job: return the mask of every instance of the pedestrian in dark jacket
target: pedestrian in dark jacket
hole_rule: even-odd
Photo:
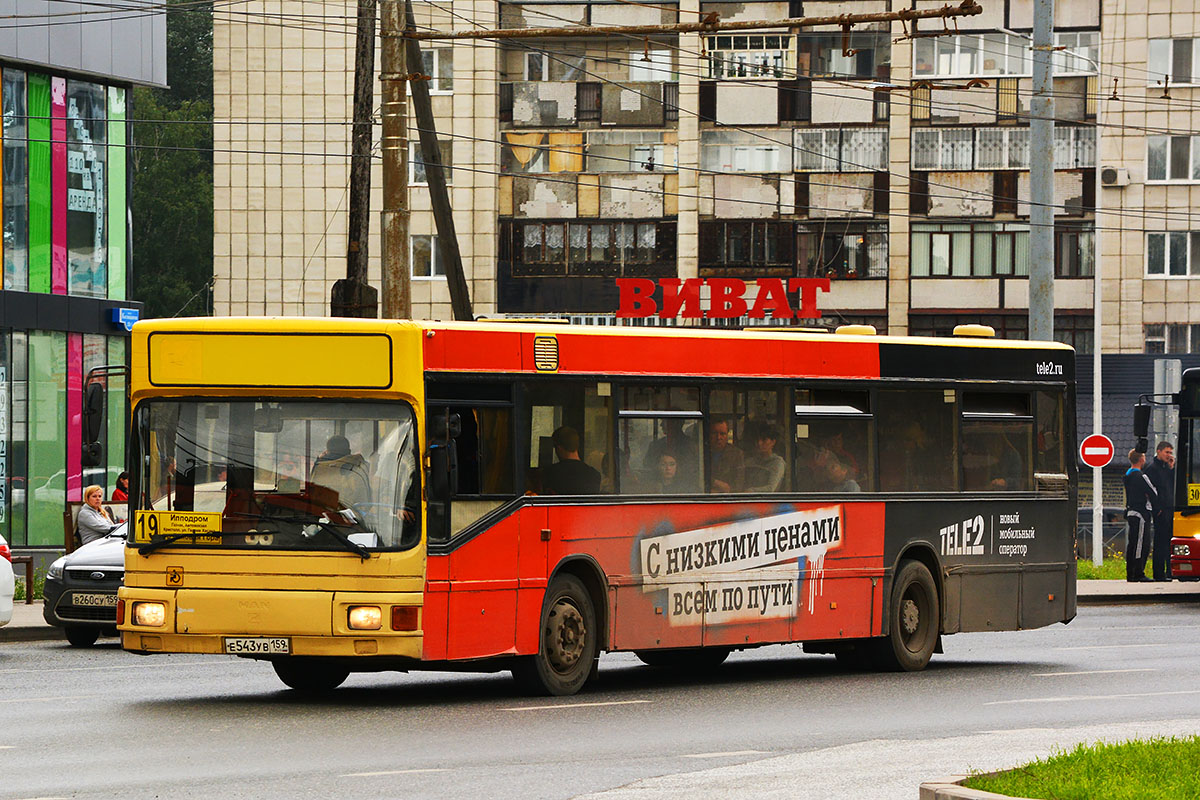
[[[1128,525],[1126,552],[1127,581],[1134,582],[1147,581],[1144,572],[1148,549],[1146,540],[1147,528],[1159,506],[1157,492],[1153,484],[1141,469],[1145,464],[1145,454],[1134,449],[1128,453],[1130,467],[1123,478],[1126,498],[1126,517]]]
[[[1144,471],[1156,490],[1160,506],[1154,515],[1154,528],[1152,552],[1153,576],[1154,581],[1170,581],[1172,577],[1170,571],[1170,554],[1172,535],[1175,492],[1175,480],[1173,446],[1168,441],[1160,441],[1156,448],[1156,456]]]

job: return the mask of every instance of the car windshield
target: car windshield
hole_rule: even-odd
[[[181,539],[183,545],[300,549],[392,548],[412,546],[419,537],[419,494],[417,482],[414,418],[408,404],[302,400],[192,401],[150,401],[139,406],[134,420],[138,469],[134,488],[135,507],[140,510],[220,513],[219,526],[209,523],[206,531],[214,535]]]

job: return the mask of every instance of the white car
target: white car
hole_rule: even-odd
[[[15,581],[11,563],[11,551],[5,539],[0,535],[0,626],[6,625],[12,619]]]

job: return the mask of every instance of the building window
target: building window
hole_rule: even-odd
[[[676,226],[674,221],[647,220],[623,222],[514,221],[501,223],[502,259],[509,260],[513,277],[555,276],[629,276],[664,277],[675,273]]]
[[[1200,146],[1195,145],[1199,136],[1147,136],[1147,181],[1191,181],[1200,180]]]
[[[718,129],[706,129],[700,131],[701,167],[705,171],[726,172],[772,173],[790,173],[792,169],[791,131],[756,133]]]
[[[1029,39],[1023,36],[1001,33],[949,35],[918,39],[914,42],[913,71],[915,77],[972,77],[1005,75],[1028,76],[1032,71]],[[1056,32],[1056,47],[1066,48],[1054,53],[1054,70],[1056,74],[1095,74],[1099,51],[1099,31]]]
[[[795,69],[791,35],[724,35],[707,37],[706,46],[709,58],[708,78],[713,79],[760,78],[780,78],[789,77]]]
[[[2,186],[3,208],[3,289],[24,291],[28,289],[29,229],[29,206],[28,135],[25,73],[17,70],[4,69],[1,91],[3,115],[2,156],[3,180]]]
[[[68,81],[67,102],[67,210],[68,288],[70,294],[94,297],[106,297],[108,288],[107,269],[107,204],[108,192],[106,162],[107,118],[106,90],[102,85],[86,82]]]
[[[1200,83],[1200,39],[1192,38],[1152,39],[1148,41],[1147,58],[1148,83],[1152,85],[1191,85]]]
[[[1146,258],[1146,275],[1152,277],[1189,277],[1200,276],[1200,232],[1157,232],[1147,233]]]
[[[409,165],[410,165],[409,180],[411,185],[427,185],[426,167],[420,142],[410,142]],[[438,143],[446,184],[452,184],[452,143],[448,141],[442,141]]]
[[[797,55],[796,74],[801,77],[842,79],[849,78],[873,78],[886,69],[890,48],[886,32],[851,32],[845,39],[839,34],[800,35],[797,40]]]
[[[411,261],[412,277],[417,278],[444,278],[447,273],[444,254],[442,248],[438,247],[438,237],[434,235],[411,235]]]
[[[547,62],[545,54],[538,52],[525,52],[523,62],[523,78],[527,81],[536,81],[549,80],[549,72],[547,68]]]
[[[797,274],[801,277],[816,277],[838,279],[886,278],[888,269],[888,238],[887,223],[866,223],[830,224],[800,224],[797,247]]]
[[[912,169],[926,171],[997,170],[1029,169],[1029,129],[1013,127],[982,128],[914,128],[911,135],[912,147]],[[1095,166],[1095,129],[1090,127],[1060,125],[1055,127],[1054,136],[1055,169],[1076,169]]]
[[[796,172],[850,172],[883,171],[888,169],[888,128],[855,128],[799,129],[794,130],[794,147],[796,151]]]
[[[701,220],[699,233],[700,269],[702,274],[733,275],[743,271],[761,275],[780,275],[791,276],[794,272],[794,223],[774,220],[746,221],[729,221]]]
[[[571,132],[555,133],[535,132],[529,133],[505,131],[503,135],[503,144],[501,150],[501,172],[506,173],[533,173],[578,172],[584,169],[584,149],[583,134]]]
[[[1024,223],[950,222],[946,223],[913,223],[912,228],[911,276],[916,277],[1029,277],[1029,225]],[[1055,231],[1055,275],[1060,278],[1091,277],[1094,273],[1094,231],[1091,225],[1059,223]]]
[[[909,334],[915,336],[951,337],[955,326],[966,324],[983,324],[993,328],[998,338],[1024,340],[1028,338],[1028,312],[1017,313],[972,315],[962,314],[932,314],[912,313],[909,318]],[[1093,340],[1093,318],[1087,315],[1059,314],[1054,317],[1054,340],[1075,347],[1079,353],[1090,353]]]
[[[441,47],[439,48],[423,49],[421,54],[422,62],[422,71],[431,78],[428,83],[430,94],[449,94],[453,92],[453,47]]]
[[[588,131],[587,136],[587,168],[589,172],[675,172],[677,168],[677,145],[664,142],[664,134],[660,131]]]
[[[1200,325],[1194,324],[1149,324],[1144,326],[1145,353],[1152,354],[1183,354],[1200,352]]]
[[[645,51],[640,55],[632,51],[629,56],[629,74],[628,81],[633,82],[668,82],[674,79],[672,59],[672,54],[670,50],[662,50],[655,49]]]

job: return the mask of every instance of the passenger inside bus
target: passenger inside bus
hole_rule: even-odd
[[[744,491],[752,493],[775,492],[780,490],[785,476],[786,466],[783,458],[774,451],[781,438],[780,430],[772,425],[763,423],[746,427],[752,431],[746,438],[754,442],[754,449],[745,457],[745,482]]]
[[[336,434],[328,438],[326,449],[317,459],[310,477],[310,483],[328,488],[336,492],[339,502],[346,507],[371,502],[371,480],[366,459],[360,454],[351,452],[348,439],[342,435]]]
[[[555,430],[552,436],[554,451],[557,460],[542,470],[542,485],[544,493],[559,495],[596,494],[600,492],[601,476],[599,472],[580,459],[580,438],[578,432],[568,426],[562,426]]]
[[[711,492],[716,493],[741,492],[745,483],[745,469],[744,456],[741,450],[732,443],[730,433],[730,424],[728,420],[720,419],[711,423],[709,431],[711,450]]]
[[[678,467],[678,460],[672,452],[663,452],[659,457],[655,475],[648,483],[644,490],[648,494],[684,494],[696,492],[696,487],[688,475],[683,474]]]

